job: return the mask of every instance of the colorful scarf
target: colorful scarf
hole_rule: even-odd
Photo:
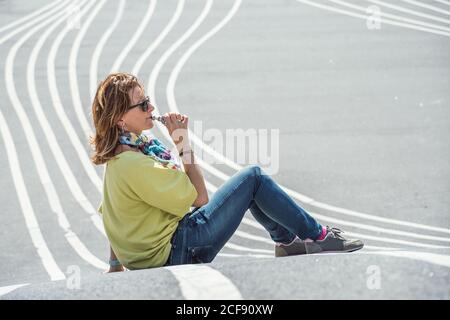
[[[180,166],[176,159],[172,155],[169,150],[163,145],[161,141],[156,138],[150,138],[143,134],[137,135],[131,132],[125,131],[120,135],[119,139],[119,143],[124,145],[128,145],[132,147],[140,149],[144,154],[152,158],[160,163],[164,166],[172,169],[181,170]]]

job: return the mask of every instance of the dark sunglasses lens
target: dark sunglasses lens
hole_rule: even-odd
[[[149,107],[149,100],[147,99],[141,103],[140,106],[143,112],[147,112]]]

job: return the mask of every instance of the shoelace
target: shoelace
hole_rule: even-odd
[[[341,234],[341,233],[345,233],[345,232],[338,228],[334,227],[331,228],[327,226],[327,228],[328,232],[332,232],[331,233],[334,237],[342,240],[346,240]]]

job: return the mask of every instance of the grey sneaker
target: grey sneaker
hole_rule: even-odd
[[[352,252],[361,249],[364,245],[361,240],[357,240],[345,239],[341,234],[343,231],[338,228],[327,226],[327,234],[323,240],[319,240],[313,241],[309,239],[302,240],[297,237],[291,244],[276,244],[275,249],[275,257],[279,257],[295,255],[319,253],[322,252]]]
[[[300,238],[296,237],[290,244],[276,244],[275,247],[275,257],[281,257],[293,255],[297,255],[306,254],[305,242],[300,239]]]
[[[324,252],[352,252],[363,248],[364,244],[361,240],[351,239],[346,239],[340,234],[344,232],[338,228],[331,228],[327,225],[327,234],[323,240],[318,240],[311,242],[306,241],[304,242],[307,254],[317,253]]]

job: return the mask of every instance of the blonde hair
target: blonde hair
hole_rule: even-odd
[[[117,145],[121,131],[117,124],[120,119],[125,113],[131,104],[131,99],[128,91],[137,87],[144,89],[135,76],[127,73],[114,73],[107,76],[98,86],[92,105],[92,116],[95,129],[95,136],[90,138],[89,142],[93,147],[94,153],[90,160],[97,165],[103,164],[114,158],[114,151]]]

